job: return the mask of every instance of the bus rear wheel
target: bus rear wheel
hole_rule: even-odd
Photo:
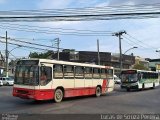
[[[153,83],[153,85],[152,89],[155,89],[155,83]]]
[[[55,95],[54,99],[56,103],[61,102],[63,98],[63,94],[64,95],[62,90],[60,89],[56,89],[55,93],[54,97]]]
[[[96,97],[99,97],[101,94],[101,89],[98,85],[96,88]]]

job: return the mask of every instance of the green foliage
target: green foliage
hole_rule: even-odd
[[[29,54],[29,57],[32,58],[44,58],[44,59],[48,58],[52,55],[53,51],[50,50],[44,53],[40,53],[34,52]]]
[[[142,64],[135,64],[133,68],[133,69],[144,70],[150,70],[147,68]]]

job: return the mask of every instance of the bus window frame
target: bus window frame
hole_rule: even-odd
[[[84,73],[85,75],[84,70],[85,68],[82,66],[74,66],[74,78],[77,79],[84,79],[85,77],[85,76]],[[76,68],[77,68],[80,67],[82,68],[82,73],[83,71],[82,75],[83,73],[82,77],[76,77],[79,76],[75,74],[77,74],[76,71],[77,73]]]
[[[64,79],[64,65],[60,64],[54,64],[53,67],[53,78],[56,79]],[[62,77],[56,77],[55,74],[55,66],[58,65],[62,67]]]
[[[63,65],[63,78],[66,79],[75,79],[75,66],[73,65]],[[66,72],[66,68],[64,68],[69,66],[71,66],[73,70],[73,72]],[[69,74],[67,73],[73,73],[73,77],[70,77],[66,75],[65,77],[65,73]]]

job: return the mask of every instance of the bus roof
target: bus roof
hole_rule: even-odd
[[[20,59],[23,60],[39,60],[39,62],[44,63],[50,63],[63,64],[76,65],[74,66],[78,65],[77,66],[92,67],[96,67],[103,68],[113,69],[113,67],[111,66],[106,66],[91,64],[85,63],[71,62],[58,60],[50,59],[40,59],[36,58],[33,58],[29,59]]]
[[[131,69],[125,69],[127,70],[123,70],[121,71],[126,71],[133,70],[134,72],[134,70],[138,72],[148,72],[157,73],[159,72],[153,71],[143,70]]]

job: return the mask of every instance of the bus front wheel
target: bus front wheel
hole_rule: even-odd
[[[56,89],[55,93],[54,97],[55,95],[54,99],[56,103],[57,101],[57,103],[62,101],[63,97],[63,91],[60,89]]]

